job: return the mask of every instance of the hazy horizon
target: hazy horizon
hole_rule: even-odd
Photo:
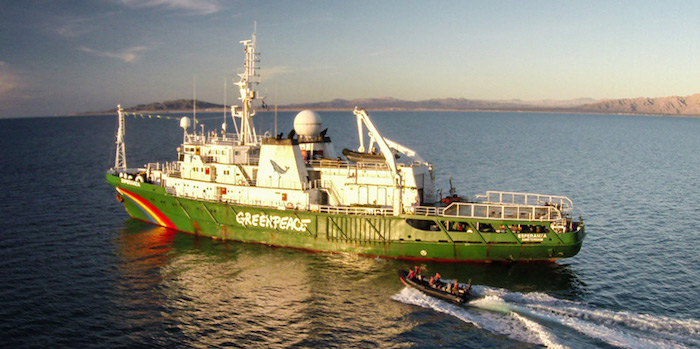
[[[320,1],[235,3],[213,0],[121,0],[57,2],[31,1],[0,3],[0,41],[0,117],[59,115],[112,108],[119,103],[128,106],[192,97],[195,79],[197,99],[217,103],[224,102],[224,80],[228,85],[227,104],[238,101],[231,82],[241,70],[244,55],[239,41],[249,39],[256,21],[262,83],[259,88],[269,104],[298,104],[344,99],[392,97],[407,100],[424,100],[434,98],[462,98],[482,100],[555,100],[687,96],[698,93],[700,46],[695,44],[695,34],[700,32],[694,1],[553,3],[549,2],[379,2],[324,2]]]

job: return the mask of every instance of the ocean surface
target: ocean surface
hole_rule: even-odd
[[[328,347],[609,348],[700,348],[700,118],[610,115],[454,112],[371,112],[371,116],[384,136],[407,146],[435,165],[439,186],[447,193],[450,178],[460,194],[472,196],[490,189],[568,195],[586,223],[588,233],[581,252],[573,258],[550,263],[529,264],[419,263],[426,273],[440,272],[443,278],[465,282],[471,278],[479,298],[464,306],[455,306],[404,287],[396,276],[397,269],[413,266],[412,262],[310,252],[198,238],[130,219],[103,178],[106,170],[114,164],[116,116],[1,119],[0,127],[0,348],[50,347],[165,347],[169,348],[254,347]],[[178,120],[145,116],[126,120],[127,163],[132,168],[148,162],[174,160],[182,135]],[[337,151],[358,146],[354,115],[349,112],[320,112]],[[255,120],[259,130],[275,131],[274,113],[259,113]],[[222,115],[197,113],[208,131],[222,124]],[[278,114],[279,133],[291,130],[293,113]]]

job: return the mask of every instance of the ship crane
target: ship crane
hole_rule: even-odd
[[[397,153],[402,153],[412,158],[419,163],[425,163],[425,161],[421,158],[417,152],[401,144],[382,136],[367,114],[365,110],[360,110],[356,109],[354,112],[357,117],[359,143],[358,152],[365,152],[366,149],[369,153],[373,149],[376,143],[379,147],[382,154],[386,159],[390,167],[394,171],[396,171],[395,157],[393,156]],[[363,124],[368,128],[369,146],[365,149],[364,143]],[[386,146],[382,147],[382,142]]]
[[[366,110],[356,108],[353,112],[357,119],[357,123],[359,143],[358,152],[364,153],[366,149],[364,143],[364,127],[366,127],[369,138],[369,146],[366,150],[371,153],[375,143],[378,145],[381,153],[391,171],[392,177],[395,184],[395,195],[393,206],[395,215],[400,214],[403,210],[402,196],[403,190],[403,179],[394,155],[398,152],[402,153],[412,158],[423,165],[424,160],[413,150],[389,139],[383,137],[369,117]]]
[[[399,152],[397,153],[402,153],[412,158],[419,163],[425,163],[425,161],[419,156],[417,152],[396,142],[384,137],[384,141],[387,143],[394,153]],[[369,149],[373,148],[375,140],[370,133],[370,140]]]
[[[360,109],[356,107],[353,112],[356,116],[357,120],[358,136],[360,144],[357,151],[361,153],[365,152],[364,139],[364,131],[363,124],[367,128],[370,139],[370,148],[367,150],[371,150],[375,142],[379,147],[381,152],[393,174],[398,174],[397,164],[392,150],[385,138],[383,138],[378,130],[367,114],[366,110]]]

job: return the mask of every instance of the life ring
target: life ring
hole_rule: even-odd
[[[293,209],[294,206],[293,203],[289,202],[286,204],[286,208],[289,209]]]
[[[237,184],[241,186],[244,185],[244,181],[241,179],[240,178],[237,182]]]
[[[142,175],[138,175],[135,180],[137,181],[135,182],[141,182],[143,183],[145,181],[143,176]]]

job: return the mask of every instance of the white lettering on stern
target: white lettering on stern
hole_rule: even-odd
[[[518,238],[523,242],[543,242],[544,240],[547,236],[547,234],[543,233],[519,233],[521,234],[517,234]]]

